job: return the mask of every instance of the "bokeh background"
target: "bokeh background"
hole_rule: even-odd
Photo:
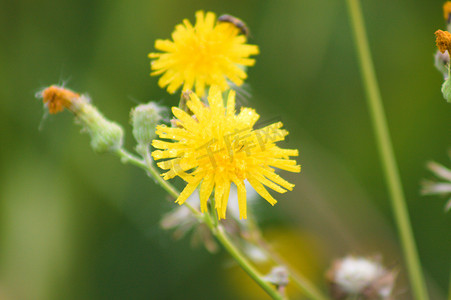
[[[44,107],[34,96],[41,88],[54,83],[63,83],[74,90],[89,94],[97,106],[106,116],[123,124],[127,132],[126,143],[130,150],[134,147],[129,120],[129,110],[138,103],[155,100],[166,106],[177,105],[177,95],[170,95],[157,87],[157,78],[149,77],[149,54],[156,38],[168,38],[174,27],[185,17],[194,22],[194,12],[200,9],[235,15],[246,21],[251,30],[250,43],[258,44],[261,50],[256,66],[249,69],[248,83],[253,95],[246,104],[256,108],[263,118],[279,117],[290,131],[289,148],[300,148],[301,174],[283,174],[297,186],[293,192],[278,196],[279,202],[273,209],[261,198],[255,207],[266,236],[290,262],[324,288],[324,273],[333,259],[348,254],[381,255],[386,266],[399,270],[400,276],[396,289],[397,299],[411,299],[405,271],[360,79],[345,2],[336,0],[248,1],[140,1],[96,0],[62,1],[0,0],[0,299],[267,299],[223,251],[211,256],[203,247],[192,248],[189,236],[174,242],[172,233],[160,229],[161,216],[175,207],[160,188],[139,169],[123,164],[113,155],[97,155],[89,148],[89,136],[82,134],[69,113],[44,118]],[[434,299],[443,299],[448,286],[451,245],[451,215],[443,213],[444,199],[420,196],[420,180],[433,177],[424,167],[430,159],[449,165],[451,105],[444,101],[440,92],[442,77],[433,67],[434,31],[445,27],[440,1],[362,1],[371,47],[420,255]],[[298,292],[289,288],[294,299],[303,299]]]

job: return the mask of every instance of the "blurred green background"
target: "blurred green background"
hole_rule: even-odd
[[[153,100],[168,106],[177,104],[177,95],[170,95],[157,87],[157,78],[151,78],[148,55],[156,38],[168,38],[174,27],[185,17],[194,22],[194,12],[199,9],[232,14],[246,21],[252,32],[250,43],[258,44],[261,51],[255,67],[249,69],[249,83],[253,96],[246,104],[256,108],[263,118],[280,117],[290,132],[288,147],[300,149],[301,174],[283,174],[297,186],[293,192],[277,196],[279,202],[273,209],[261,198],[256,208],[266,235],[289,261],[309,275],[318,285],[325,286],[323,274],[333,259],[347,254],[382,255],[387,266],[400,270],[400,278],[396,287],[397,299],[411,299],[364,96],[344,1],[331,0],[253,1],[87,1],[58,1],[0,0],[0,119],[1,137],[0,162],[0,299],[266,299],[223,252],[212,256],[204,248],[191,248],[189,236],[177,241],[159,227],[161,216],[175,206],[141,170],[122,164],[113,155],[97,155],[90,150],[88,136],[80,133],[69,112],[43,119],[44,107],[33,95],[44,87],[56,83],[64,83],[73,90],[90,95],[97,106],[107,117],[123,124],[127,132],[126,143],[130,150],[134,147],[129,124],[129,110],[138,103]],[[442,77],[433,67],[434,30],[445,29],[441,1],[363,1],[363,8],[378,77],[420,254],[434,299],[444,299],[448,281],[451,247],[451,215],[443,212],[445,199],[419,196],[420,180],[433,177],[425,168],[425,162],[432,160],[449,165],[450,129],[449,121],[451,106],[444,101],[440,92]],[[302,297],[293,290],[294,299]]]

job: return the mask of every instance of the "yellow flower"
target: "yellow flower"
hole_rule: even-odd
[[[155,59],[151,62],[152,76],[163,74],[158,83],[161,88],[167,87],[168,92],[173,93],[182,85],[184,90],[195,88],[195,92],[202,98],[206,86],[218,85],[224,91],[229,88],[228,80],[240,87],[247,75],[242,66],[254,66],[255,60],[248,57],[259,53],[258,46],[246,44],[247,39],[240,29],[230,22],[215,22],[216,16],[211,12],[197,11],[196,16],[196,23],[194,27],[186,18],[182,24],[177,25],[172,35],[172,40],[156,40],[154,47],[164,53],[150,53],[149,57]]]
[[[280,193],[293,189],[294,185],[288,182],[275,173],[275,168],[293,172],[300,172],[300,166],[288,157],[298,155],[298,150],[278,148],[275,143],[284,139],[288,132],[282,129],[282,123],[278,122],[254,129],[259,116],[252,108],[242,108],[238,114],[235,113],[235,93],[232,89],[228,95],[226,108],[224,106],[220,88],[216,86],[212,86],[209,93],[207,106],[201,102],[196,94],[191,93],[187,105],[193,115],[173,106],[172,111],[176,119],[177,128],[173,128],[162,125],[157,126],[156,132],[161,139],[169,139],[174,141],[153,140],[152,146],[160,150],[156,150],[151,154],[155,160],[166,159],[156,164],[161,168],[168,171],[161,176],[166,180],[179,176],[188,183],[175,202],[181,204],[200,186],[200,203],[202,213],[207,210],[207,202],[214,188],[215,207],[218,213],[219,220],[225,218],[231,182],[237,186],[240,218],[246,218],[246,192],[244,180],[248,180],[255,190],[272,205],[277,202],[266,189],[264,185]]]
[[[451,12],[451,1],[448,1],[444,3],[443,8],[444,18],[446,21],[450,21],[449,20]]]

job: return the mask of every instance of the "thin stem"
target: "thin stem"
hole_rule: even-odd
[[[128,152],[125,149],[121,148],[114,152],[120,157],[122,162],[125,163],[129,162],[130,163],[143,169],[147,170],[147,166],[145,162],[143,160]]]
[[[449,287],[448,296],[448,300],[451,300],[451,270],[450,272]]]
[[[297,285],[305,294],[309,299],[316,300],[327,300],[328,298],[320,291],[305,277],[301,274],[296,271],[276,252],[272,248],[262,236],[258,242],[260,246],[264,249],[266,253],[276,264],[281,265],[286,267],[289,273],[289,277],[291,281]]]
[[[245,272],[269,295],[274,299],[286,299],[276,291],[269,283],[265,281],[259,273],[250,263],[239,251],[233,244],[225,233],[224,229],[220,225],[216,231],[215,235],[224,247],[230,254],[238,263]]]
[[[264,238],[253,217],[250,213],[248,219],[249,227],[252,232],[252,237],[254,241],[265,253],[275,264],[280,265],[286,267],[289,273],[289,277],[292,282],[312,300],[327,300],[328,298],[319,290],[305,277],[292,268],[271,246]]]
[[[135,156],[124,149],[121,148],[116,151],[116,154],[120,157],[123,162],[129,162],[147,171],[149,176],[155,179],[160,186],[164,188],[174,199],[177,199],[180,193],[173,185],[166,181],[161,177],[159,173],[154,166],[148,149],[144,156],[144,160]],[[186,203],[182,204],[189,208],[192,213],[198,217],[200,215],[199,211],[192,207],[189,203],[185,202]]]
[[[358,55],[362,79],[365,87],[366,95],[378,147],[380,158],[383,164],[383,169],[385,174],[385,178],[389,191],[394,215],[404,254],[410,281],[415,299],[424,300],[428,299],[427,291],[413,235],[398,169],[391,141],[377,81],[372,61],[359,0],[347,0],[348,7],[353,31],[355,44]]]
[[[236,261],[240,266],[272,299],[277,299],[282,300],[286,299],[268,282],[264,280],[262,275],[258,272],[246,258],[238,249],[229,238],[226,233],[223,227],[219,225],[215,227],[212,220],[210,215],[206,212],[205,217],[206,223],[209,227],[213,234],[226,250]]]
[[[241,253],[228,237],[223,228],[218,224],[217,219],[213,221],[209,213],[205,213],[203,219],[201,214],[186,202],[184,204],[191,210],[195,216],[205,221],[212,233],[246,273],[270,296],[274,299],[282,300],[286,299],[272,287],[270,283],[265,281],[259,273]],[[144,156],[144,160],[139,158],[122,148],[116,151],[116,153],[121,159],[124,162],[129,162],[147,171],[151,177],[153,177],[169,194],[175,198],[178,198],[179,194],[176,188],[162,178],[154,166],[148,149]],[[212,211],[214,211],[214,200],[212,203]]]

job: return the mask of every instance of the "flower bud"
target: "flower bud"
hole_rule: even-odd
[[[450,58],[449,54],[447,50],[443,53],[441,53],[438,49],[434,57],[434,64],[437,70],[441,72],[443,75],[445,80],[448,78],[449,74],[449,68]]]
[[[94,106],[90,104],[90,100],[87,96],[81,95],[63,87],[52,85],[36,95],[37,97],[42,98],[44,104],[50,113],[53,114],[61,112],[65,108],[71,111],[76,116],[77,120],[91,136],[91,145],[94,151],[101,153],[115,151],[122,147],[124,133],[122,128],[117,124],[106,119]]]
[[[80,122],[91,136],[91,146],[93,150],[99,153],[109,152],[113,152],[121,148],[123,144],[123,137],[124,135],[122,127],[116,123],[108,120],[92,105],[88,103],[87,98],[85,101],[78,103],[80,104],[77,116]],[[86,98],[82,96],[80,99]]]
[[[133,109],[130,114],[131,118],[131,123],[133,127],[133,134],[135,138],[138,143],[138,146],[143,145],[147,147],[156,136],[155,131],[156,126],[158,125],[163,118],[162,114],[165,110],[165,108],[159,106],[153,102],[148,103],[139,105]]]
[[[447,102],[451,103],[451,85],[450,78],[447,78],[444,82],[441,89],[444,98]]]

